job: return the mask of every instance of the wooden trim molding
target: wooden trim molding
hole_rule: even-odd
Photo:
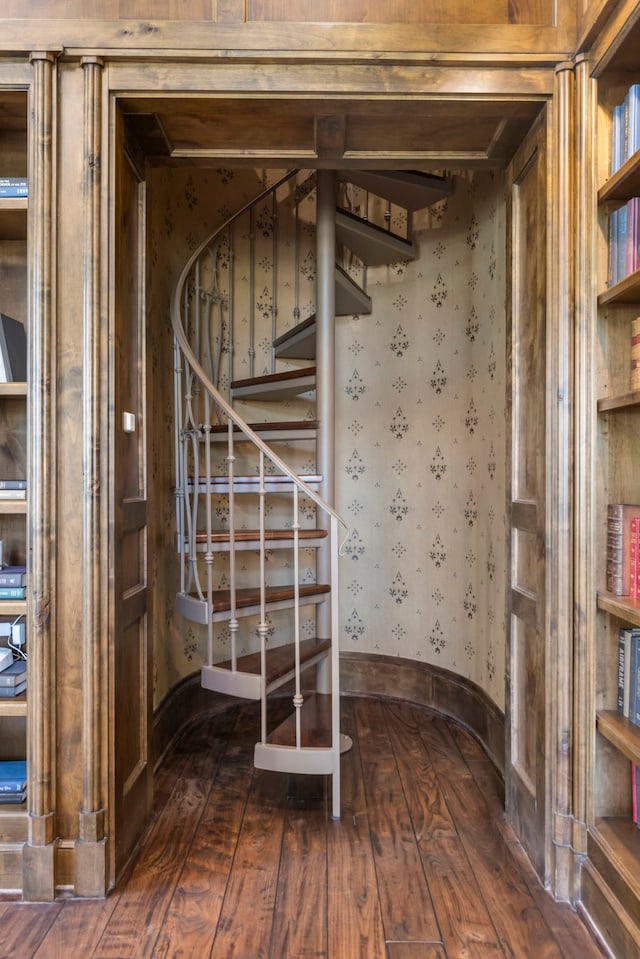
[[[28,406],[28,433],[30,445],[40,454],[29,458],[27,482],[29,493],[30,588],[27,599],[27,612],[30,628],[29,677],[29,708],[31,723],[27,748],[28,770],[28,838],[23,855],[23,898],[28,901],[53,900],[55,893],[54,869],[55,813],[54,757],[56,748],[55,699],[55,662],[52,623],[54,619],[55,575],[52,567],[50,544],[56,539],[52,520],[54,492],[51,465],[53,458],[53,403],[51,385],[55,380],[51,345],[54,339],[54,220],[53,216],[54,166],[54,105],[56,101],[56,58],[49,52],[38,52],[31,55],[33,75],[29,107],[29,193],[28,228],[29,337],[30,341],[28,380],[33,401]]]
[[[404,658],[373,654],[342,653],[340,657],[341,690],[343,694],[400,700],[431,708],[450,717],[464,726],[475,736],[499,772],[504,776],[505,738],[504,714],[480,687],[464,677],[437,666]],[[199,673],[193,673],[178,682],[155,710],[152,737],[152,758],[156,766],[184,725],[200,712],[209,711],[223,712],[234,700],[201,688]]]
[[[97,58],[85,58],[82,64],[84,75],[84,119],[83,220],[84,224],[83,313],[83,446],[85,462],[83,473],[83,565],[86,572],[83,582],[83,709],[82,722],[83,792],[82,809],[79,814],[79,833],[75,848],[75,895],[87,897],[105,895],[107,863],[104,817],[104,799],[101,786],[103,780],[101,738],[101,692],[103,680],[101,639],[104,635],[102,595],[104,591],[102,565],[100,454],[101,445],[101,367],[100,342],[101,318],[100,273],[102,138],[102,85],[103,63]]]
[[[504,776],[505,760],[505,721],[503,713],[481,688],[467,678],[435,665],[400,657],[363,653],[342,653],[340,658],[341,670],[341,693],[349,695],[366,695],[412,702],[433,709],[450,717],[466,727],[478,740],[500,773]]]

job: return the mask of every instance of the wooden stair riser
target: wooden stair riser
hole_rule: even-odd
[[[296,672],[294,663],[289,670],[271,681],[263,684],[263,680],[260,674],[252,673],[215,666],[203,666],[201,670],[201,683],[203,687],[219,693],[252,700],[260,700],[264,684],[265,694],[268,695],[295,678]],[[319,664],[330,654],[330,649],[326,649],[302,661],[300,665],[301,673]]]
[[[191,594],[179,593],[176,599],[176,611],[186,619],[205,626],[210,622],[225,622],[229,620],[231,609],[231,603],[226,591],[222,594],[224,598],[220,600],[221,592],[215,591],[212,610],[207,601]],[[266,601],[265,612],[273,612],[294,607],[296,602],[293,587],[269,587],[266,596],[276,597]],[[310,586],[300,586],[299,591],[299,603],[301,607],[316,605],[323,602],[328,598],[330,589],[328,585],[317,584]],[[261,604],[259,595],[247,602],[247,591],[240,589],[237,594],[236,616],[241,619],[261,614]],[[253,589],[249,592],[253,596],[260,591]]]

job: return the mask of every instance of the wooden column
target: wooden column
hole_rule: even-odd
[[[551,785],[551,854],[549,876],[552,892],[560,899],[569,898],[572,886],[573,867],[572,834],[573,672],[573,615],[572,414],[574,283],[574,151],[573,147],[575,83],[573,64],[567,61],[556,68],[550,150],[551,186],[548,197],[549,232],[548,255],[549,290],[547,376],[548,387],[547,416],[548,453],[547,470],[548,507],[546,540],[548,561],[547,572],[546,635],[549,646],[547,653],[547,691]]]
[[[82,755],[83,783],[78,837],[75,847],[75,894],[87,897],[104,895],[106,891],[107,863],[103,788],[102,705],[105,682],[101,641],[105,635],[102,597],[105,591],[102,573],[101,501],[100,460],[101,438],[101,275],[100,264],[102,219],[101,198],[102,154],[102,88],[103,62],[95,56],[82,59],[84,79],[83,174],[83,312],[82,316],[83,422],[83,578]]]
[[[51,53],[37,52],[31,55],[33,74],[29,108],[29,247],[28,260],[29,307],[28,432],[29,450],[38,454],[28,456],[27,483],[29,500],[28,559],[29,584],[27,606],[29,629],[29,706],[27,735],[29,830],[23,856],[23,895],[26,900],[53,900],[55,891],[55,792],[53,778],[56,735],[55,716],[55,661],[52,632],[55,587],[51,556],[53,528],[53,476],[52,407],[51,384],[54,379],[54,243],[53,186],[54,180],[53,121],[55,97],[55,58]]]
[[[594,498],[595,405],[592,388],[594,363],[597,352],[596,281],[597,276],[595,242],[597,226],[595,143],[597,94],[596,83],[590,76],[590,61],[582,54],[576,61],[576,102],[575,175],[576,208],[575,301],[575,500],[576,566],[575,570],[574,705],[573,805],[574,813],[573,846],[577,854],[586,854],[588,809],[588,786],[595,733],[591,695],[592,678],[595,667],[595,607],[596,583]]]

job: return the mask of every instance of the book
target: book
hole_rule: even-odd
[[[26,500],[26,489],[4,489],[0,488],[0,500],[6,500],[10,501],[14,500],[18,501],[22,500]]]
[[[627,718],[629,717],[629,708],[630,686],[629,678],[630,674],[631,656],[630,650],[633,628],[622,628],[619,630],[618,653],[618,680],[617,707],[619,714]]]
[[[632,817],[634,824],[638,825],[638,797],[637,768],[636,764],[631,763],[631,784],[632,806]]]
[[[629,711],[628,718],[635,725],[640,726],[640,629],[633,628],[630,646],[630,662],[628,679],[629,689]]]
[[[27,674],[27,662],[23,659],[15,661],[8,667],[0,672],[0,688],[5,687],[14,687],[26,682]]]
[[[630,389],[633,391],[640,390],[640,317],[636,317],[631,322],[631,352],[630,375]]]
[[[26,334],[23,324],[5,314],[0,312],[0,382],[26,382],[27,366]]]
[[[638,578],[640,574],[640,559],[639,555],[640,543],[640,519],[636,517],[632,517],[630,526],[629,559],[629,597],[635,599],[638,595]]]
[[[26,490],[26,479],[0,479],[0,490]]]
[[[4,599],[7,600],[21,600],[26,598],[26,586],[0,586],[0,600]]]
[[[606,568],[606,585],[607,591],[615,595],[629,595],[631,519],[640,517],[640,506],[636,504],[612,504],[607,505],[607,545]]]
[[[27,781],[27,767],[26,760],[4,760],[0,762],[0,791],[19,791],[26,787]]]
[[[25,566],[9,566],[5,567],[0,567],[0,587],[21,587],[26,586],[26,581],[27,575]]]
[[[0,803],[4,804],[25,802],[26,796],[26,786],[23,790],[14,792],[0,793]]]
[[[28,196],[28,182],[26,177],[0,177],[0,197],[24,197]]]
[[[13,686],[4,686],[0,685],[0,699],[15,698],[27,689],[27,681],[25,680]],[[1,788],[1,782],[0,784],[0,790]]]

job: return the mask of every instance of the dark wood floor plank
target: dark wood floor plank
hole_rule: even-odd
[[[349,702],[343,704],[341,714],[341,729],[354,740],[352,749],[343,755],[341,778],[343,791],[342,820],[329,822],[328,830],[328,959],[386,959],[386,949],[369,828],[353,705]]]
[[[177,957],[199,959],[208,955],[214,940],[253,775],[253,750],[256,733],[257,711],[245,710],[240,713],[234,726],[230,744],[223,755],[197,828],[153,952],[153,959]]]
[[[423,712],[406,704],[390,704],[386,711],[387,724],[412,818],[419,840],[418,845],[448,959],[505,959],[478,884],[448,810],[438,782],[420,736],[420,722]],[[436,823],[445,823],[445,828],[424,828],[424,801],[417,786],[424,786],[427,781],[435,797],[434,801],[439,814]],[[426,780],[423,769],[430,769],[430,775]]]
[[[321,803],[318,808],[289,809],[284,832],[276,901],[273,932],[270,953],[272,959],[327,959],[327,897],[328,893],[327,872],[327,834],[328,820],[326,804]]]
[[[586,956],[592,956],[597,946],[590,930],[568,903],[556,903],[544,889],[521,845],[510,830],[510,841],[509,848],[533,897],[560,946],[564,959],[582,959]]]
[[[271,772],[257,771],[254,776],[237,844],[234,862],[220,916],[213,955],[215,959],[267,959],[269,954],[286,807],[286,783],[283,777]]]
[[[199,743],[194,740],[194,751],[190,756],[167,804],[154,823],[146,840],[143,851],[135,866],[104,933],[94,953],[93,959],[140,959],[151,956],[195,832],[202,814],[227,738],[205,739]]]
[[[362,699],[356,705],[357,727],[378,889],[385,933],[388,940],[437,942],[441,939],[433,904],[422,868],[421,860],[398,769],[388,736],[385,720],[385,706],[380,702]]]
[[[448,749],[450,738],[442,734],[437,723],[427,720],[421,727],[421,733],[433,759],[439,780],[469,861],[481,890],[503,949],[507,956],[534,956],[538,959],[563,959],[562,951],[534,900],[511,854],[509,846],[497,826],[459,751]]]
[[[69,901],[64,903],[59,914],[51,926],[38,950],[34,954],[33,959],[63,959],[63,957],[91,956],[95,945],[102,935],[113,913],[119,898],[117,894],[103,901]]]
[[[388,959],[448,959],[446,954],[442,945],[438,943],[402,942],[389,942],[387,945],[387,955]]]
[[[432,763],[425,748],[419,729],[420,711],[412,709],[408,704],[390,703],[385,711],[391,746],[395,757],[416,836],[419,841],[437,836],[444,837],[457,837],[457,833],[443,795]]]
[[[61,905],[57,903],[38,905],[19,903],[0,903],[0,959],[31,959],[61,911]]]
[[[291,777],[252,770],[253,745],[259,734],[259,704],[230,702],[228,708],[196,718],[167,752],[157,773],[155,811],[137,854],[113,893],[105,901],[61,901],[44,905],[0,901],[0,959],[182,959],[544,959],[603,959],[583,920],[566,905],[555,903],[543,888],[504,816],[500,778],[467,733],[449,719],[421,707],[346,698],[341,703],[342,728],[354,741],[353,749],[342,756],[342,820],[330,820],[330,777]],[[417,911],[415,896],[429,898],[429,923],[437,917],[437,936],[385,936],[383,921],[405,897],[402,913]],[[274,697],[269,724],[277,725],[290,709],[288,698]]]

